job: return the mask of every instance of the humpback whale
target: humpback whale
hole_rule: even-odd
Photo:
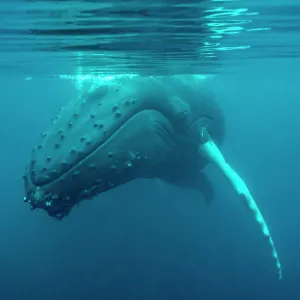
[[[32,152],[31,158],[24,175],[25,193],[24,201],[30,204],[32,209],[40,208],[46,211],[49,215],[58,219],[62,219],[69,214],[74,206],[83,200],[90,199],[109,190],[138,178],[158,178],[173,184],[196,189],[201,192],[206,203],[209,204],[213,201],[214,193],[212,185],[205,173],[205,165],[214,164],[230,182],[239,197],[249,209],[271,248],[272,255],[280,279],[282,275],[281,266],[274,243],[267,225],[245,182],[226,160],[220,149],[224,138],[225,120],[223,113],[212,92],[207,89],[202,81],[191,75],[183,76],[143,77],[123,78],[102,82],[92,86],[80,95],[76,101],[72,101],[67,104],[46,131],[42,134],[39,142]]]

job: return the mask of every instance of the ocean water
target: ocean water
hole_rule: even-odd
[[[0,160],[2,171],[0,185],[2,194],[0,216],[0,300],[119,299],[147,299],[164,300],[195,299],[300,300],[299,276],[300,266],[299,169],[299,140],[300,58],[299,54],[300,6],[297,1],[199,1],[154,0],[149,4],[139,1],[28,1],[0,1],[0,71],[1,85],[0,134],[2,146]],[[218,170],[209,165],[207,172],[214,185],[216,196],[214,203],[207,209],[199,193],[152,180],[139,180],[112,190],[76,207],[65,220],[58,222],[39,210],[32,211],[23,203],[24,191],[22,176],[38,138],[61,106],[76,98],[80,84],[85,79],[121,75],[147,75],[200,74],[206,77],[208,87],[214,91],[226,117],[226,133],[222,152],[247,183],[270,228],[283,267],[283,280],[278,280],[269,248],[250,215]]]

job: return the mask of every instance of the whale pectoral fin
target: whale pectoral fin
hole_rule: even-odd
[[[204,144],[200,144],[198,149],[201,156],[204,157],[217,166],[229,181],[242,200],[243,200],[254,216],[256,221],[259,225],[262,232],[267,239],[272,251],[272,256],[275,261],[276,266],[278,273],[279,279],[283,278],[282,277],[282,271],[281,266],[275,245],[271,235],[268,227],[259,209],[248,188],[246,184],[236,171],[227,163],[223,155],[215,143],[209,138]]]

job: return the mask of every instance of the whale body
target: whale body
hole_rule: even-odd
[[[90,88],[77,99],[73,99],[65,106],[45,133],[43,133],[37,145],[34,149],[24,177],[26,194],[25,201],[29,203],[33,209],[42,208],[51,216],[61,219],[69,214],[74,205],[85,199],[90,199],[104,192],[138,178],[158,178],[177,185],[198,189],[203,195],[206,202],[210,203],[213,198],[213,188],[203,169],[209,162],[198,154],[198,144],[207,138],[201,132],[205,128],[216,144],[220,145],[224,137],[224,116],[212,93],[205,88],[202,81],[192,76],[138,77],[102,82],[96,87]]]
[[[89,199],[138,178],[158,178],[179,186],[196,189],[202,193],[206,203],[210,204],[214,197],[214,190],[210,181],[203,170],[208,163],[213,163],[229,181],[239,197],[246,205],[270,247],[279,279],[282,279],[282,268],[274,242],[267,224],[245,182],[226,160],[219,148],[224,138],[225,124],[222,110],[211,92],[206,89],[202,81],[192,76],[146,77],[135,77],[102,82],[92,87],[64,107],[47,131],[43,133],[38,144],[33,150],[32,155],[24,176],[26,195],[23,200],[29,203],[32,209],[42,208],[51,216],[60,220],[67,216],[75,205],[84,200]]]

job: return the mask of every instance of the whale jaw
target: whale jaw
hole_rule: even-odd
[[[24,200],[30,204],[33,209],[40,208],[45,210],[49,215],[58,219],[62,219],[69,214],[73,207],[81,201],[92,198],[102,193],[139,177],[154,177],[157,166],[167,159],[172,150],[174,144],[173,139],[173,127],[169,120],[159,112],[154,110],[142,110],[135,113],[118,127],[105,141],[101,141],[93,151],[88,151],[78,160],[70,166],[67,170],[62,172],[57,176],[45,181],[39,180],[38,176],[44,176],[42,172],[32,174],[32,171],[39,156],[34,154],[24,177],[25,181],[26,196]],[[49,167],[46,161],[44,165]],[[41,157],[46,156],[43,153]],[[40,166],[41,171],[44,168]]]

